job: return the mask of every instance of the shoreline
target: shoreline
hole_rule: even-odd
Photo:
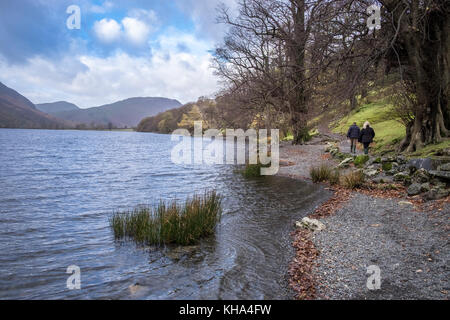
[[[333,196],[318,207],[307,217],[319,220],[327,226],[325,230],[318,232],[292,227],[291,239],[295,254],[289,267],[289,285],[295,292],[295,299],[324,299],[339,300],[356,299],[360,300],[373,299],[449,299],[449,282],[450,270],[447,266],[450,256],[448,248],[449,236],[450,201],[448,197],[441,200],[423,203],[414,197],[408,197],[403,190],[386,192],[371,190],[347,190],[340,187],[330,187],[323,183],[324,189],[333,191]],[[321,162],[337,164],[325,154],[326,144],[317,141],[308,145],[294,146],[283,143],[280,149],[280,159],[288,166],[281,166],[278,176],[284,176],[304,181],[309,181],[309,168]],[[376,266],[380,269],[381,286],[379,290],[369,290],[367,284],[369,276],[368,266]]]

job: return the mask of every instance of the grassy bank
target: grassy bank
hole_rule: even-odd
[[[156,207],[137,208],[128,212],[121,212],[113,214],[110,220],[110,224],[117,239],[128,238],[132,239],[136,242],[151,245],[175,244],[182,245],[190,245],[195,243],[200,239],[214,233],[215,228],[221,217],[221,197],[214,191],[201,196],[196,195],[181,205],[174,201],[168,203],[162,202]]]
[[[355,122],[361,127],[362,127],[365,121],[369,121],[374,129],[376,133],[374,148],[374,152],[380,152],[390,150],[404,138],[405,134],[405,126],[395,119],[392,118],[392,105],[388,103],[387,97],[374,102],[362,105],[362,106],[337,122],[338,123],[333,124],[333,132],[346,135],[349,127]]]

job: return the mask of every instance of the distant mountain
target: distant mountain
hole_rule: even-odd
[[[16,91],[6,86],[0,82],[0,128],[18,128],[41,129],[58,129],[67,126],[67,124],[59,120],[38,110],[33,103]]]
[[[111,124],[117,127],[136,127],[141,120],[147,117],[153,116],[170,109],[176,108],[181,106],[180,101],[164,98],[151,97],[141,98],[132,98],[103,106],[86,109],[74,109],[69,111],[57,112],[53,112],[52,115],[70,122],[77,124],[84,124],[89,126],[94,125],[106,125]],[[54,106],[63,106],[57,103],[51,107],[55,110]]]
[[[60,102],[48,103],[40,104],[36,104],[36,108],[41,111],[48,114],[53,115],[57,114],[57,113],[69,111],[79,110],[80,108],[74,104],[64,101],[58,101]]]

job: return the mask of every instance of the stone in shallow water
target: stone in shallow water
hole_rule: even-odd
[[[326,227],[323,223],[318,220],[305,217],[300,222],[296,222],[296,227],[301,228],[309,229],[310,230],[319,232],[326,229]]]

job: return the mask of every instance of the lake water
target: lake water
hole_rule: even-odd
[[[0,129],[0,299],[292,299],[287,283],[287,267],[292,257],[289,234],[295,221],[311,212],[326,195],[322,189],[312,184],[281,177],[246,179],[239,174],[234,166],[177,166],[170,161],[170,151],[176,143],[169,140],[171,136],[128,132],[18,130]],[[215,188],[223,197],[224,214],[215,236],[201,241],[198,246],[183,248],[172,247],[160,248],[138,246],[131,242],[115,240],[108,220],[113,211],[132,208],[142,204],[151,205],[163,200],[184,198]],[[74,264],[81,268],[81,290],[68,290],[66,268]]]

